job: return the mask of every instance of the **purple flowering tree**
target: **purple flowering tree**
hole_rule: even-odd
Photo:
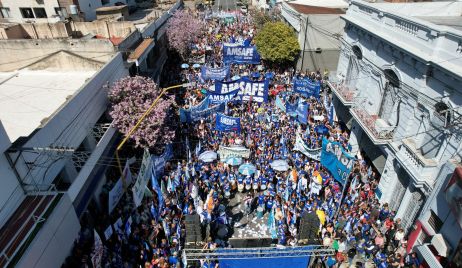
[[[110,115],[113,119],[114,126],[122,133],[126,136],[132,128],[162,91],[152,79],[140,76],[134,77],[126,77],[119,80],[109,87],[109,91],[108,95],[111,106]],[[173,105],[175,105],[174,96],[164,95],[157,103],[153,109],[142,122],[136,131],[129,137],[134,140],[137,147],[149,147],[164,148],[164,144],[170,143],[175,137]]]
[[[183,9],[184,10],[177,10],[173,15],[168,21],[168,25],[166,30],[168,42],[170,47],[177,51],[184,60],[186,58],[187,54],[190,50],[191,45],[196,38],[202,36],[204,28],[204,23],[199,19],[195,17],[187,10]]]

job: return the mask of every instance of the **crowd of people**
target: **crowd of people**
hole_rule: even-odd
[[[217,230],[224,225],[232,232],[233,225],[227,205],[230,199],[239,194],[244,195],[248,214],[255,216],[255,212],[266,213],[275,220],[270,230],[274,242],[282,246],[295,246],[300,244],[298,233],[301,218],[307,213],[313,213],[319,220],[319,244],[334,248],[337,255],[317,260],[321,266],[338,267],[344,263],[356,265],[356,261],[371,261],[378,267],[420,267],[415,254],[408,254],[406,236],[394,211],[390,210],[387,204],[379,204],[375,191],[379,181],[379,176],[364,154],[358,153],[346,186],[339,183],[319,161],[313,159],[294,149],[298,135],[311,150],[321,149],[323,138],[339,142],[347,152],[351,151],[348,129],[340,122],[330,119],[329,111],[330,95],[328,88],[323,86],[320,97],[306,97],[292,91],[291,81],[294,77],[307,76],[324,84],[325,75],[320,71],[308,72],[297,72],[290,68],[271,68],[260,65],[232,64],[229,77],[251,75],[251,79],[260,79],[271,73],[270,89],[280,88],[283,93],[277,92],[270,96],[267,103],[247,102],[226,104],[226,115],[241,118],[241,132],[222,132],[215,129],[215,115],[203,118],[193,124],[182,124],[188,145],[180,148],[198,148],[181,154],[188,157],[178,157],[168,162],[162,176],[157,177],[161,191],[151,188],[151,192],[138,207],[133,203],[130,187],[111,215],[103,214],[95,221],[84,217],[81,234],[67,263],[68,267],[90,267],[95,236],[92,230],[95,226],[105,244],[101,259],[101,267],[181,267],[181,250],[185,245],[185,215],[200,215],[203,231],[203,248],[229,247],[229,234],[218,234]],[[222,44],[238,42],[252,44],[256,30],[249,16],[239,15],[233,23],[225,23],[219,19],[207,19],[207,31],[192,44],[192,57],[204,56],[206,64],[211,67],[223,67]],[[198,158],[201,151],[218,151],[221,146],[242,146],[250,150],[249,157],[242,160],[257,169],[253,174],[242,174],[236,165],[217,160],[205,163]],[[189,68],[182,71],[182,79],[198,82],[196,86],[187,90],[183,98],[183,108],[189,108],[198,104],[206,97],[206,91],[214,81],[202,81],[199,69]],[[307,125],[300,123],[297,117],[276,108],[275,101],[277,93],[288,104],[302,100],[309,104]],[[124,225],[105,238],[105,229],[120,218]],[[272,168],[271,163],[276,160],[285,160],[289,166],[286,171],[278,171]],[[114,183],[109,181],[103,190],[102,204]],[[204,267],[220,267],[218,262],[209,263],[203,262]]]

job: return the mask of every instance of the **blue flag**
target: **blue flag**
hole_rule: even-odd
[[[355,158],[347,153],[339,142],[334,142],[330,141],[324,137],[323,139],[321,157],[321,164],[328,169],[334,178],[336,180],[342,184],[344,184],[346,180],[349,175],[354,164]]]

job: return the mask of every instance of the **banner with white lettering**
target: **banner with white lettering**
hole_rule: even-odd
[[[296,136],[296,142],[294,146],[293,150],[301,152],[301,153],[310,158],[315,160],[319,161],[321,156],[321,148],[315,149],[310,149],[300,136],[298,133]]]
[[[209,89],[209,95],[221,95],[225,94],[234,93],[237,91],[237,95],[234,98],[234,100],[239,101],[247,101],[251,100],[257,102],[267,102],[268,98],[269,80],[257,81],[252,81],[247,78],[242,78],[235,81],[230,82],[226,82],[216,81],[214,86]]]
[[[349,175],[354,164],[355,158],[347,153],[343,148],[339,142],[332,142],[324,137],[323,140],[321,157],[320,161],[323,166],[327,168],[335,179],[342,184],[344,184]]]
[[[117,205],[124,193],[123,188],[122,178],[119,178],[119,179],[111,190],[110,189],[109,196],[108,206],[109,214],[110,214]]]
[[[201,77],[204,81],[209,80],[222,80],[228,77],[230,72],[230,67],[226,66],[218,68],[213,68],[205,65],[201,67]]]
[[[240,119],[239,117],[234,117],[223,115],[225,114],[218,113],[216,117],[216,129],[220,131],[226,132],[235,131],[239,133],[240,133],[241,130]]]
[[[220,146],[218,152],[219,157],[220,155],[220,161],[225,161],[230,157],[237,157],[248,158],[250,155],[250,149],[248,149],[242,146],[234,146],[228,147],[224,146]]]
[[[294,78],[293,81],[293,88],[295,92],[302,94],[309,97],[312,96],[319,98],[320,96],[320,88],[321,86],[319,81],[312,80],[308,78]]]
[[[258,52],[257,51],[256,46],[234,46],[224,45],[223,48],[223,59],[224,63],[228,64],[232,63],[239,64],[259,64],[260,62],[260,56]]]
[[[145,149],[144,152],[142,161],[140,169],[138,175],[137,179],[132,189],[134,202],[137,208],[140,205],[144,196],[145,188],[151,176],[152,169],[151,168],[151,157],[148,149]]]

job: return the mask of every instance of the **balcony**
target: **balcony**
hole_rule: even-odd
[[[433,174],[438,164],[434,159],[428,159],[421,155],[420,151],[416,147],[415,142],[412,138],[402,139],[402,144],[399,149],[396,155],[398,160],[402,166],[411,176],[414,180],[417,186],[426,186],[423,188],[428,188],[432,186],[434,182],[434,178]]]
[[[365,110],[358,107],[349,109],[353,117],[367,134],[370,138],[373,143],[377,145],[382,145],[386,144],[391,141],[394,135],[394,131],[395,127],[389,125],[382,119],[376,115],[371,115]]]
[[[354,98],[356,94],[356,92],[348,87],[344,84],[343,83],[331,82],[329,81],[327,82],[329,86],[335,94],[345,106],[352,106],[354,103]]]

